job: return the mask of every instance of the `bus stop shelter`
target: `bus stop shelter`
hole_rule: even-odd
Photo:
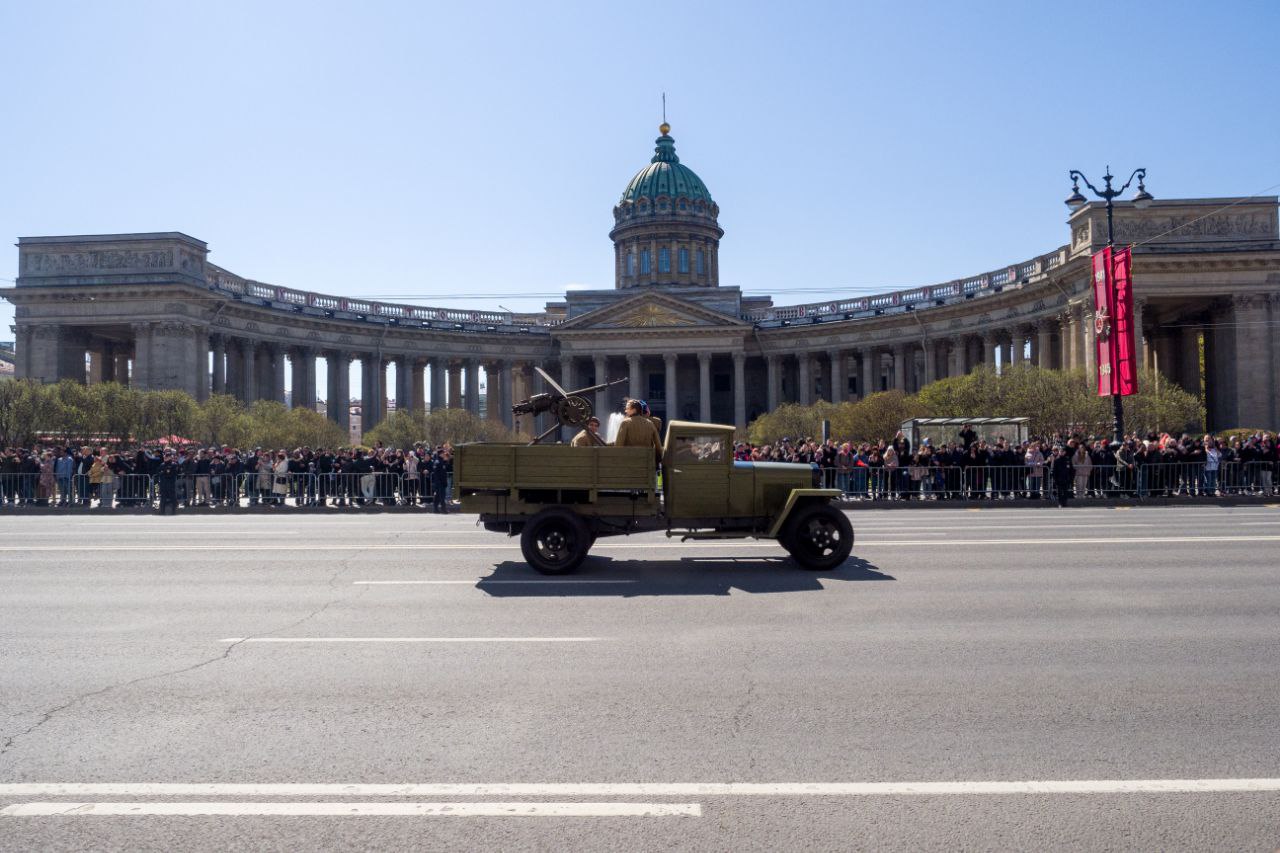
[[[979,438],[991,443],[1002,437],[1012,444],[1020,444],[1028,439],[1029,417],[973,417],[969,418],[941,417],[915,418],[902,422],[900,429],[910,441],[912,449],[919,447],[928,438],[930,446],[939,447],[959,440],[959,433],[965,425],[970,425]]]

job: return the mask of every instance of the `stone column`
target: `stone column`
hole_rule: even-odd
[[[430,403],[431,411],[442,411],[447,407],[448,401],[447,379],[448,371],[447,359],[437,357],[429,359],[430,375]]]
[[[1144,316],[1147,299],[1137,297],[1134,301],[1134,312],[1132,320],[1134,328],[1135,357],[1138,370],[1143,370],[1149,368],[1148,351],[1144,326]]]
[[[1084,305],[1079,303],[1071,307],[1073,334],[1072,346],[1074,351],[1073,362],[1074,366],[1078,368],[1082,367],[1087,368],[1086,353],[1086,338],[1084,316]]]
[[[446,399],[448,408],[462,408],[462,364],[454,362],[450,362],[447,369],[448,379],[448,386]]]
[[[465,362],[465,387],[464,398],[466,410],[474,415],[479,416],[479,361],[474,358],[467,358]]]
[[[501,364],[499,372],[499,390],[498,401],[500,408],[500,420],[507,428],[512,428],[514,424],[514,416],[511,409],[514,404],[513,369],[512,362],[504,360]]]
[[[767,407],[770,412],[774,411],[779,406],[780,398],[780,356],[776,354],[767,354],[766,359],[767,383]]]
[[[678,353],[665,353],[664,358],[665,377],[664,382],[664,394],[666,401],[666,422],[679,418],[679,403],[677,382],[678,372]]]
[[[708,424],[711,420],[711,376],[710,372],[712,353],[701,352],[697,354],[699,369],[700,421]]]
[[[410,412],[416,416],[424,414],[426,410],[425,387],[426,359],[414,358],[410,362]]]
[[[15,357],[15,378],[33,378],[30,365],[32,352],[33,328],[26,323],[18,322],[16,326]],[[123,383],[125,379],[119,380]]]
[[[181,390],[198,399],[200,395],[199,386],[207,371],[207,357],[204,364],[199,363],[198,355],[197,328],[190,324],[181,322],[162,322],[153,324],[151,329],[149,382],[147,387],[157,390]]]
[[[350,424],[350,354],[342,351],[332,351],[326,354],[327,366],[327,388],[326,401],[327,417],[342,427],[349,440]]]
[[[964,363],[964,342],[963,338],[957,337],[949,339],[948,346],[948,376],[951,377],[961,376],[965,374]]]
[[[1052,358],[1052,326],[1050,320],[1040,320],[1037,325],[1037,342],[1036,363],[1039,368],[1048,369],[1053,367]]]
[[[1057,368],[1064,370],[1069,370],[1073,368],[1072,357],[1072,347],[1073,331],[1070,311],[1063,311],[1057,318],[1059,329],[1059,357],[1057,361]]]
[[[1179,339],[1178,353],[1179,363],[1177,373],[1177,382],[1184,390],[1193,395],[1200,396],[1201,392],[1200,359],[1200,327],[1194,319],[1184,319],[1179,321],[1178,335]],[[1275,376],[1275,370],[1279,365],[1271,364],[1270,375]]]
[[[226,371],[226,341],[224,336],[220,334],[214,337],[213,344],[213,358],[212,389],[214,394],[227,394]]]
[[[1011,333],[1010,363],[1013,365],[1021,364],[1025,359],[1025,351],[1027,336],[1025,332],[1021,327],[1016,327]]]
[[[609,388],[600,388],[596,393],[594,412],[596,416],[601,418],[602,428],[610,410],[609,403]],[[601,355],[595,355],[594,360],[594,385],[601,385],[607,381],[607,356]]]
[[[736,351],[732,353],[734,372],[733,384],[734,402],[734,422],[737,429],[744,430],[746,426],[745,364],[746,356],[744,352]]]
[[[997,357],[998,339],[994,333],[989,331],[981,333],[981,339],[982,357],[984,364],[994,370],[997,363]]]
[[[196,391],[196,401],[201,402],[207,401],[210,395],[211,383],[210,360],[210,334],[207,326],[196,326],[194,331],[195,345]]]
[[[151,390],[152,342],[152,323],[148,322],[132,323],[132,329],[134,336],[134,355],[133,374],[131,378],[131,385],[141,390]],[[38,338],[43,334],[45,327],[39,327],[36,332]]]
[[[862,394],[863,399],[879,391],[879,354],[874,348],[864,348],[862,352],[863,383]]]
[[[113,343],[109,341],[103,341],[98,344],[97,349],[90,352],[90,382],[115,382],[114,370],[115,366]]]
[[[483,366],[486,378],[486,401],[485,420],[501,422],[503,408],[501,404],[501,361],[486,361]]]
[[[270,350],[272,361],[272,390],[271,399],[283,403],[285,399],[285,348],[279,344],[270,344]]]
[[[407,356],[400,355],[393,358],[396,369],[396,388],[395,395],[397,412],[408,412],[412,410],[412,376],[410,360]]]
[[[1082,358],[1088,377],[1096,377],[1096,344],[1094,322],[1094,316],[1093,311],[1082,306],[1081,310]]]
[[[632,354],[627,357],[629,384],[628,382],[629,396],[634,399],[642,399],[645,395],[642,385],[642,361],[640,355]]]
[[[904,344],[895,344],[892,349],[893,358],[894,382],[893,387],[898,390],[906,391],[906,355],[907,349]]]
[[[290,353],[290,377],[292,386],[291,403],[291,408],[303,408],[304,406],[306,380],[305,375],[305,362],[300,353],[300,348],[291,348]]]
[[[924,357],[924,374],[923,383],[927,385],[937,380],[937,360],[938,354],[935,342],[931,340],[925,340],[922,345]]]
[[[844,351],[836,349],[829,352],[830,371],[829,392],[830,402],[837,404],[844,402],[847,392],[846,366],[845,361],[846,355]]]
[[[113,355],[114,365],[113,372],[116,382],[123,385],[129,385],[129,355],[127,350],[122,350],[118,345],[114,351]],[[18,362],[21,363],[21,357]]]
[[[562,354],[559,358],[559,382],[564,391],[569,392],[576,390],[577,383],[574,370],[574,360],[572,356]]]
[[[362,358],[362,382],[361,403],[362,419],[361,426],[362,434],[367,435],[369,431],[382,421],[385,410],[385,375],[381,355],[377,353],[363,353]]]
[[[809,405],[813,403],[812,395],[814,386],[812,374],[812,356],[806,352],[797,353],[797,363],[798,387],[797,402],[801,405]]]

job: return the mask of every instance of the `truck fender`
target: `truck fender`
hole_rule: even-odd
[[[842,492],[838,489],[798,488],[792,489],[784,506],[772,523],[766,534],[766,538],[776,538],[794,509],[800,502],[816,499],[826,502],[841,496]]]

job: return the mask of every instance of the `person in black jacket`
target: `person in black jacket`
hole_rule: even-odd
[[[443,454],[436,454],[430,464],[430,478],[433,496],[433,511],[437,513],[448,513],[448,495],[449,473],[448,463],[444,459]]]
[[[180,465],[176,459],[173,451],[166,450],[162,460],[158,466],[154,478],[158,485],[159,497],[159,512],[163,515],[167,514],[172,515],[176,514],[178,499],[178,478],[182,473]]]
[[[1059,507],[1066,507],[1070,499],[1074,483],[1074,464],[1065,448],[1060,445],[1055,445],[1050,463],[1052,480],[1055,494]]]

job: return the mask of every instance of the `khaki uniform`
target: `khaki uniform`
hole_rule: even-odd
[[[591,435],[588,430],[584,429],[574,436],[571,440],[570,444],[574,447],[588,447],[596,445],[598,443]]]
[[[661,442],[662,428],[662,418],[648,414],[647,418],[652,422],[656,429]]]
[[[642,415],[634,415],[624,418],[619,427],[614,445],[620,447],[652,447],[655,454],[655,461],[661,461],[662,449],[661,442],[658,432],[651,419]]]

